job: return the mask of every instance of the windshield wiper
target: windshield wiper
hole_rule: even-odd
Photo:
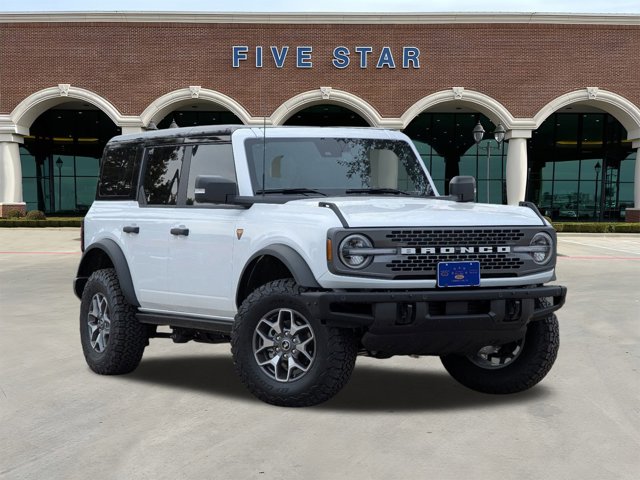
[[[318,190],[311,189],[305,188],[284,188],[282,189],[272,189],[256,190],[255,193],[256,195],[265,194],[314,194],[324,196],[328,195]]]
[[[411,194],[407,192],[396,189],[390,188],[363,188],[359,189],[347,189],[345,193],[348,194],[359,194],[363,193],[378,194],[384,194],[405,195],[410,196]]]

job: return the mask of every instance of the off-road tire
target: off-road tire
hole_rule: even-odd
[[[120,287],[117,275],[113,268],[96,270],[89,278],[85,286],[82,296],[80,314],[80,333],[83,352],[87,363],[94,372],[105,375],[114,375],[130,373],[137,367],[141,360],[148,338],[146,326],[138,322],[135,316],[135,308],[127,303]],[[102,351],[97,351],[91,344],[88,321],[92,300],[97,295],[106,300],[110,322],[108,340]]]
[[[348,330],[324,326],[319,319],[313,317],[300,296],[303,289],[290,279],[283,279],[270,282],[253,291],[242,304],[236,316],[232,333],[231,346],[236,371],[249,391],[262,401],[278,406],[299,407],[310,406],[322,403],[336,395],[348,381],[353,370],[357,354],[357,341],[353,333]],[[254,334],[260,322],[271,312],[279,309],[289,309],[301,315],[311,328],[315,337],[315,350],[313,362],[302,376],[293,380],[282,382],[270,377],[258,364],[254,351]]]
[[[483,393],[500,394],[507,394],[525,391],[538,383],[545,377],[552,367],[556,359],[559,347],[559,332],[558,321],[556,315],[552,315],[543,319],[531,322],[528,326],[521,353],[509,364],[497,369],[482,368],[471,361],[466,355],[450,355],[442,356],[441,360],[445,368],[453,378],[466,387]]]

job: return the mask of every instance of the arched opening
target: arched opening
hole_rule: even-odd
[[[636,153],[624,127],[614,116],[592,105],[578,102],[561,108],[547,118],[534,133],[528,144],[528,177],[526,198],[538,205],[542,213],[557,221],[624,221],[626,208],[634,207],[634,174]]]
[[[121,133],[121,129],[102,111],[88,102],[76,100],[72,100],[57,105],[41,113],[29,127],[29,132],[20,148],[22,175],[23,197],[28,210],[38,209],[48,214],[83,214],[87,211],[94,199],[99,173],[99,162],[105,145],[110,138]]]
[[[303,109],[290,116],[284,123],[284,125],[297,126],[334,126],[357,127],[366,127],[370,125],[364,118],[354,111],[340,105],[332,104],[317,104]]]
[[[208,102],[196,101],[183,104],[168,113],[159,121],[157,125],[159,129],[169,128],[173,121],[180,127],[203,125],[243,124],[242,120],[232,112],[224,107]]]
[[[167,128],[174,119],[179,126],[207,125],[218,124],[251,124],[253,119],[240,103],[229,97],[217,91],[202,88],[197,85],[192,87],[174,90],[154,100],[140,115],[141,124],[148,126],[152,121],[160,128]]]
[[[506,189],[505,176],[507,145],[505,141],[499,144],[488,133],[479,144],[475,143],[472,132],[479,120],[487,132],[493,132],[496,126],[488,117],[466,106],[437,106],[417,115],[403,132],[412,139],[432,177],[437,188],[440,193],[448,194],[449,180],[458,175],[470,175],[476,178],[478,191],[477,201],[495,203],[506,203]]]

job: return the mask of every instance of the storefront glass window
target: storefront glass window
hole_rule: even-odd
[[[23,178],[23,197],[28,210],[41,210],[48,214],[78,215],[86,212],[94,200],[99,172],[99,164],[103,148],[109,139],[121,132],[102,111],[75,109],[70,108],[49,110],[36,119],[30,128],[30,132],[20,150]]]
[[[527,199],[536,203],[545,215],[560,221],[624,221],[625,209],[633,205],[633,178],[635,166],[635,152],[630,141],[626,140],[626,132],[620,123],[612,116],[602,112],[578,113],[560,112],[549,117],[534,134],[528,145],[529,176],[527,186]]]
[[[432,113],[426,112],[417,116],[403,132],[412,139],[431,175],[440,194],[448,194],[448,182],[456,175],[470,175],[476,177],[478,193],[477,201],[487,203],[487,191],[490,203],[506,203],[506,190],[504,184],[507,147],[505,141],[499,146],[488,133],[480,143],[476,145],[471,132],[479,120],[487,132],[492,132],[496,126],[486,117],[479,113]],[[489,148],[489,171],[487,176],[487,148]]]

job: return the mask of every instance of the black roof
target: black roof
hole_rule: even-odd
[[[243,128],[252,128],[245,125],[203,125],[199,126],[174,128],[158,130],[151,130],[143,132],[116,136],[111,139],[107,145],[110,146],[121,143],[146,143],[149,141],[156,143],[169,143],[178,141],[180,143],[186,139],[205,139],[211,137],[216,137],[230,135],[236,130]]]

